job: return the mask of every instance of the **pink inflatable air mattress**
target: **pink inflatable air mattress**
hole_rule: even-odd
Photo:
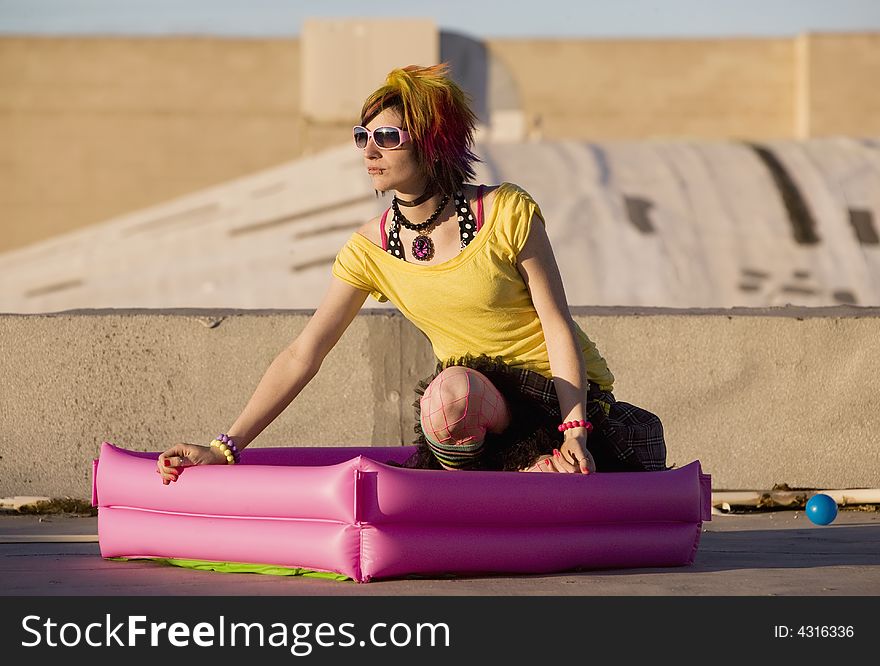
[[[684,566],[693,562],[704,521],[711,519],[710,477],[702,472],[698,461],[664,472],[573,474],[414,470],[384,463],[405,461],[414,447],[260,448],[244,451],[239,465],[185,468],[177,482],[164,487],[155,471],[158,454],[127,451],[104,441],[93,475],[93,504],[98,507],[99,540],[102,557],[182,559],[215,562],[261,564],[342,574],[360,582],[411,575],[541,573],[583,569]]]

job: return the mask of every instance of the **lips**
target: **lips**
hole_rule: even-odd
[[[380,174],[384,172],[384,169],[374,168],[368,168],[367,172],[371,175],[375,175]]]

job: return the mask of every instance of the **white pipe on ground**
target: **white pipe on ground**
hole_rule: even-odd
[[[728,510],[733,506],[778,507],[802,507],[814,494],[828,494],[838,505],[845,506],[849,505],[880,504],[880,488],[859,488],[857,489],[838,489],[782,490],[776,489],[765,491],[717,491],[712,493],[712,506]]]

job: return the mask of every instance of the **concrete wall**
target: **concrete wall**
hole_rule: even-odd
[[[540,142],[477,142],[476,183],[514,182],[525,188],[540,204],[570,305],[680,308],[859,305],[880,306],[880,150],[871,141],[843,138],[749,144],[734,141]],[[83,308],[316,308],[325,294],[335,256],[355,229],[387,208],[390,197],[376,197],[358,152],[344,145],[44,241],[0,255],[0,313],[41,313]],[[368,298],[367,308],[382,305]]]
[[[768,489],[779,483],[808,488],[880,487],[880,415],[875,404],[880,389],[880,308],[834,308],[774,308],[754,310],[575,309],[575,318],[599,347],[616,376],[616,397],[654,411],[664,419],[670,462],[682,465],[699,458],[717,489]],[[0,316],[0,375],[4,379],[0,405],[0,497],[19,495],[89,498],[90,466],[103,439],[133,450],[159,451],[179,440],[204,443],[233,422],[273,357],[306,325],[308,311],[109,311]],[[328,357],[321,372],[287,411],[265,430],[252,446],[396,445],[411,442],[413,385],[434,368],[430,348],[421,334],[395,312],[362,312]]]
[[[359,106],[346,121],[312,122],[302,112],[302,54],[299,40],[195,38],[56,38],[0,37],[0,228],[0,251],[18,247],[346,142]],[[835,134],[867,136],[880,133],[876,80],[880,79],[878,34],[811,36],[805,41],[782,39],[683,40],[488,40],[467,52],[490,63],[458,62],[459,71],[488,70],[492,85],[514,86],[522,110],[503,107],[505,117],[526,123],[531,137],[599,140],[686,137],[778,139]]]

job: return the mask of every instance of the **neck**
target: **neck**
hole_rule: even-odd
[[[415,207],[426,201],[434,194],[433,190],[429,187],[419,196],[411,200],[405,199],[395,195],[395,199],[399,205],[409,208]]]
[[[408,201],[415,199],[430,189],[436,189],[426,177],[423,181],[420,177],[417,181],[404,184],[403,183],[401,189],[395,189],[396,196],[400,199]]]
[[[434,212],[441,202],[443,195],[439,193],[435,193],[422,202],[416,205],[408,207],[400,206],[400,209],[407,217],[413,221],[426,218]]]
[[[426,185],[419,191],[413,194],[411,191],[395,190],[395,197],[402,211],[406,211],[406,215],[414,218],[425,217],[433,213],[436,208],[439,204],[443,195],[430,185]]]

